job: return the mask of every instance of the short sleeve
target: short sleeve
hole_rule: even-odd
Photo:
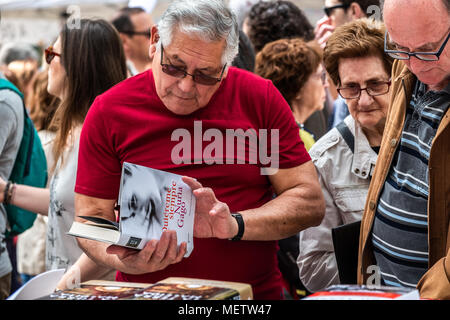
[[[5,147],[6,142],[11,134],[17,131],[17,126],[18,120],[16,115],[9,105],[5,103],[0,101],[0,117],[1,121],[0,130],[0,155]]]
[[[120,182],[121,170],[121,164],[116,154],[110,128],[107,127],[107,118],[109,114],[105,109],[104,103],[100,95],[92,105],[86,117],[81,133],[78,159],[77,180],[76,178],[75,192],[85,195],[105,199],[116,199],[118,195]]]

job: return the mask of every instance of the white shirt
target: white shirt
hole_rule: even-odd
[[[313,145],[309,153],[316,168],[326,204],[325,217],[319,226],[310,228],[300,232],[299,241],[299,255],[297,259],[300,279],[307,289],[312,292],[319,291],[333,284],[339,284],[339,277],[332,239],[331,228],[361,220],[369,186],[371,174],[376,162],[377,155],[370,145],[361,128],[349,114],[344,120],[355,138],[355,147],[354,155],[336,128],[331,130]]]
[[[38,214],[32,227],[20,234],[17,241],[17,266],[19,273],[30,275],[36,275],[45,271],[45,256],[47,225],[48,217]],[[44,150],[47,162],[47,169],[49,173],[54,164],[52,151],[53,141],[55,133],[46,130],[42,130],[38,132],[40,140]],[[50,174],[48,184],[49,184],[51,178]]]
[[[50,202],[48,214],[47,243],[46,241],[46,270],[61,268],[67,268],[73,265],[83,252],[79,247],[75,238],[67,234],[74,220],[75,215],[74,200],[74,190],[76,178],[80,133],[80,128],[74,131],[73,137],[68,139],[72,142],[64,153],[64,162],[61,166],[61,157],[58,161],[50,183]]]

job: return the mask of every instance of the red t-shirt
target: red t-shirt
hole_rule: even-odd
[[[227,203],[232,212],[259,207],[271,200],[273,193],[268,176],[260,174],[261,164],[252,164],[247,156],[245,164],[238,164],[235,151],[233,164],[211,164],[206,164],[204,160],[188,163],[174,164],[171,157],[173,148],[179,144],[182,139],[171,141],[172,132],[183,127],[190,132],[192,139],[191,153],[194,154],[194,121],[200,121],[203,133],[211,127],[223,133],[225,146],[226,129],[254,129],[257,133],[266,128],[270,147],[270,130],[279,129],[279,168],[292,168],[311,160],[298,135],[298,129],[289,106],[271,82],[243,70],[230,68],[227,76],[211,99],[208,105],[187,116],[176,115],[167,109],[157,95],[153,75],[151,70],[125,80],[97,98],[89,110],[81,134],[78,169],[75,192],[89,196],[106,199],[117,199],[122,165],[125,161],[196,178],[203,186],[212,188],[218,200]],[[278,245],[276,241],[233,241],[210,238],[206,239],[194,238],[194,249],[190,257],[161,271],[139,275],[131,275],[118,272],[117,281],[153,283],[170,276],[189,277],[251,283],[255,299],[277,299],[281,297],[281,275],[278,267],[276,254]],[[203,141],[203,150],[213,142]],[[248,155],[249,139],[244,140]]]

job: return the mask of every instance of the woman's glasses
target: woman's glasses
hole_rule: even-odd
[[[337,88],[338,93],[340,94],[342,98],[347,99],[358,99],[360,96],[362,91],[365,90],[369,96],[376,96],[383,95],[389,92],[389,89],[391,84],[390,80],[385,82],[381,81],[380,82],[376,82],[368,84],[366,88],[361,88],[358,86],[353,86]]]
[[[50,64],[52,60],[53,60],[55,56],[61,56],[60,54],[54,51],[52,46],[49,46],[44,52],[46,62],[49,64]]]
[[[162,71],[167,74],[174,77],[179,78],[183,78],[188,75],[192,77],[194,82],[203,85],[211,86],[216,84],[221,81],[226,65],[226,63],[222,69],[221,74],[219,78],[212,77],[201,73],[190,74],[184,70],[171,64],[165,64],[161,61],[163,61],[163,53],[164,49],[161,44],[161,59],[160,63],[162,67]]]

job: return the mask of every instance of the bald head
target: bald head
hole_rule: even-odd
[[[401,3],[401,5],[405,5],[405,3],[410,3],[410,1],[398,1],[380,0],[380,5],[383,9],[385,2],[388,2],[388,5],[395,4],[395,2]],[[440,0],[440,1],[444,6],[448,14],[450,15],[450,0]]]
[[[436,31],[436,24],[438,24],[448,28],[449,18],[448,11],[444,3],[450,0],[385,0],[383,9],[384,17],[389,31],[391,28],[400,29],[397,31],[407,30],[410,32],[415,32],[415,29],[421,29],[426,28],[426,30],[435,33]]]

